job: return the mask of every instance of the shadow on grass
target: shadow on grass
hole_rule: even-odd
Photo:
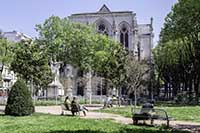
[[[158,107],[186,107],[184,106],[193,107],[200,105],[198,104],[182,104],[178,103],[166,102],[162,101],[164,102],[158,102],[154,105]]]
[[[161,130],[157,131],[159,130],[155,131],[146,129],[123,129],[117,132],[120,133],[188,133],[190,132],[183,131],[179,131],[175,130],[177,131],[171,131]],[[77,131],[69,130],[54,130],[56,131],[45,132],[48,133],[109,133],[109,130],[108,132],[95,130],[94,131],[90,130],[75,130]]]
[[[5,114],[4,113],[0,113],[0,116],[5,116]]]
[[[175,128],[181,130],[187,130],[192,132],[199,133],[200,131],[200,126],[198,125],[184,125],[178,124],[178,126],[177,124]]]
[[[154,130],[145,126],[144,126],[140,128],[135,127],[137,128],[129,128],[125,127],[119,130],[120,131],[115,131],[115,132],[122,133],[190,133],[187,131],[174,130],[168,129],[164,129]],[[109,133],[109,131],[105,131],[95,130],[53,130],[45,133]],[[114,131],[110,131],[111,132],[112,132]]]
[[[59,116],[63,116],[72,117],[76,117],[71,114],[62,114]]]
[[[107,133],[107,132],[95,130],[75,130],[77,131],[71,130],[53,130],[55,131],[50,131],[45,133]]]

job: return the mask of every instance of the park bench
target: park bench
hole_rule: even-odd
[[[70,111],[72,114],[73,115],[80,115],[80,110],[78,106],[74,105],[71,106],[71,108],[66,108],[66,107],[63,103],[61,106],[62,113],[60,114],[64,115],[66,111]]]
[[[150,120],[152,125],[153,125],[154,120],[166,120],[167,122],[167,127],[169,127],[169,121],[173,119],[169,117],[167,113],[164,109],[154,109],[153,105],[147,104],[145,105],[143,105],[142,108],[132,108],[132,114],[133,124],[138,124],[138,121],[141,120],[145,121],[146,120]]]

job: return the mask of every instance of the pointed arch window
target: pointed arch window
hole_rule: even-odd
[[[123,25],[120,31],[120,41],[127,49],[129,46],[129,39],[128,30],[126,26],[124,25]]]
[[[99,24],[98,28],[98,32],[102,34],[108,35],[108,30],[106,26],[104,26],[106,25],[102,23],[100,24]]]

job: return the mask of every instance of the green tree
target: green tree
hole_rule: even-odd
[[[106,66],[106,71],[108,79],[113,83],[114,87],[118,90],[119,96],[121,95],[121,88],[124,84],[125,85],[126,76],[126,72],[125,65],[127,58],[126,58],[128,54],[128,51],[127,51],[121,47],[121,44],[117,45],[119,46],[115,46],[118,48],[113,49],[113,51],[111,53],[111,57],[109,57],[109,60]]]
[[[74,23],[70,22],[67,18],[62,19],[56,16],[53,16],[45,20],[44,24],[38,25],[37,24],[36,28],[39,33],[39,37],[37,40],[41,42],[41,45],[46,49],[48,49],[48,53],[51,59],[52,58],[53,58],[57,61],[62,61],[63,63],[70,64],[83,70],[94,69],[99,69],[96,71],[101,71],[99,66],[98,65],[98,64],[103,66],[108,59],[109,59],[111,52],[119,43],[104,35],[99,35],[101,34],[97,33],[94,27],[78,23]]]
[[[11,61],[12,61],[13,57],[13,55],[14,55],[12,51],[13,51],[13,48],[14,44],[10,42],[9,43],[7,39],[3,37],[2,33],[0,31],[0,87],[2,84],[2,73],[5,66],[9,67],[7,66],[9,66]]]
[[[128,94],[129,94],[134,91],[135,99],[135,107],[137,103],[137,99],[136,96],[137,98],[138,89],[143,85],[145,85],[145,80],[149,80],[148,79],[150,75],[148,74],[149,68],[146,62],[145,64],[145,61],[141,61],[137,60],[131,53],[127,56],[127,59],[125,63],[125,67],[126,73],[125,71],[126,81],[126,85],[128,89]]]
[[[5,65],[9,65],[13,58],[13,51],[12,53],[13,47],[13,43],[9,42],[8,41],[7,39],[3,37],[2,33],[0,33],[0,63],[1,67],[0,72],[2,73],[3,68]]]
[[[94,72],[101,73],[106,79],[110,79],[112,81],[116,88],[120,88],[120,87],[123,82],[124,74],[123,67],[123,63],[125,59],[124,55],[126,53],[121,44],[112,39],[108,36],[97,33],[95,27],[77,23],[71,23],[67,18],[61,19],[55,16],[52,16],[43,23],[45,24],[37,25],[37,30],[40,36],[37,40],[40,42],[41,46],[47,49],[50,60],[62,62],[64,64],[70,64],[77,68],[81,71],[88,72]]]
[[[91,44],[92,46],[92,41],[91,39],[94,31],[91,27],[84,25],[70,22],[67,18],[62,19],[56,16],[53,16],[45,20],[44,24],[38,25],[37,26],[37,32],[38,30],[40,37],[39,35],[38,41],[40,41],[42,46],[48,50],[48,54],[50,59],[54,61],[60,61],[66,64],[70,64],[81,69],[88,69],[88,65],[89,67],[91,63],[91,57],[92,49]]]
[[[5,113],[6,115],[19,116],[23,116],[32,114],[34,112],[34,108],[31,96],[31,94],[28,89],[26,85],[22,80],[18,80],[12,87],[8,97],[7,106],[6,104]]]
[[[164,84],[171,83],[172,86],[173,84],[173,95],[176,95],[177,93],[177,87],[176,85],[180,84],[180,75],[182,70],[180,64],[180,58],[183,57],[180,50],[184,50],[182,49],[180,49],[179,45],[180,44],[174,41],[170,41],[162,45],[158,45],[154,50],[154,58],[156,66],[156,68],[158,72],[158,77],[157,81],[159,81],[161,79],[166,83]],[[165,94],[169,93],[167,91],[171,89],[172,88],[165,88],[166,92]],[[165,96],[168,98],[168,95]]]
[[[192,90],[195,90],[196,97],[196,101],[198,101],[199,94],[200,72],[199,74],[200,64],[200,42],[198,36],[200,29],[200,20],[198,19],[200,15],[200,0],[179,0],[177,4],[174,5],[171,12],[166,16],[164,27],[161,32],[160,37],[159,45],[156,49],[155,58],[158,72],[161,78],[164,79],[165,85],[166,90],[172,88],[175,94],[177,89],[180,91],[182,87],[184,91],[189,91],[190,98],[191,96]]]
[[[50,69],[48,57],[46,56],[46,52],[42,47],[41,49],[40,44],[34,41],[23,41],[19,43],[17,48],[15,50],[15,54],[13,62],[11,64],[11,70],[18,74],[17,76],[22,78],[26,80],[26,82],[33,82],[33,83],[35,87],[39,86],[42,87],[46,87],[52,80],[52,76],[51,69]]]

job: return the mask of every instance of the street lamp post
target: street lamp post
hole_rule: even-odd
[[[134,107],[135,109],[133,110],[136,110],[137,100],[137,93],[136,95],[137,92],[135,87],[134,92],[134,100],[135,98],[134,103]]]
[[[100,95],[100,102],[102,102],[102,76],[101,78],[101,82]]]
[[[58,89],[59,88],[55,86],[55,90],[56,94],[55,92],[56,96],[56,106],[57,104],[57,98],[58,92],[57,94]]]

